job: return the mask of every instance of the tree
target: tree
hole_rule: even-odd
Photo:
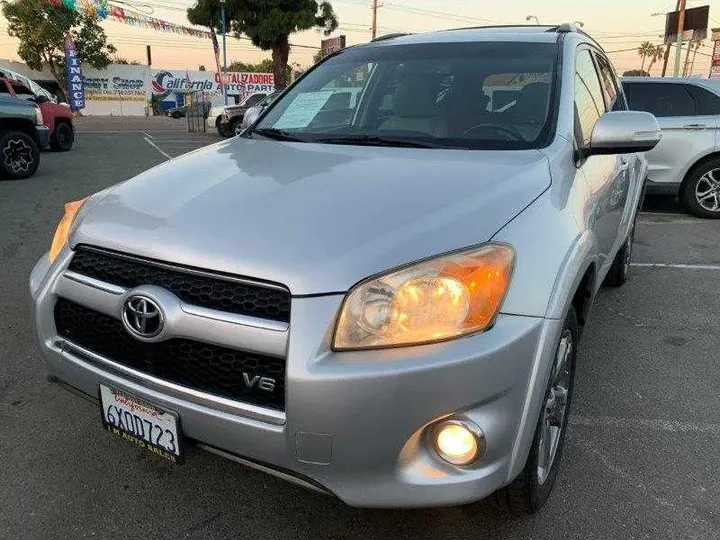
[[[653,53],[649,56],[650,60],[647,71],[648,73],[651,72],[653,66],[656,62],[664,57],[665,51],[663,45],[653,46]]]
[[[273,61],[270,59],[265,59],[256,64],[241,62],[243,61],[233,61],[228,67],[228,71],[233,72],[267,73],[273,72]]]
[[[17,53],[31,69],[41,70],[46,63],[51,72],[63,89],[67,87],[64,53],[64,41],[69,33],[75,38],[76,53],[81,62],[100,69],[107,67],[111,62],[111,55],[116,52],[116,48],[107,42],[107,36],[96,18],[67,8],[63,5],[57,6],[45,0],[2,0],[2,12],[8,22],[8,34],[21,40]]]
[[[206,69],[205,65],[200,65],[199,67],[199,71],[203,72],[207,70]]]
[[[249,37],[254,45],[264,50],[272,51],[273,70],[276,88],[282,90],[288,85],[288,59],[290,50],[289,37],[293,33],[314,28],[321,29],[326,36],[332,33],[338,26],[338,20],[329,1],[324,0],[227,0],[225,4],[226,10],[226,17],[236,37],[243,35]],[[220,29],[220,9],[219,0],[197,0],[196,5],[188,10],[188,20],[194,24]]]
[[[140,61],[134,60],[128,60],[122,57],[116,57],[112,58],[112,63],[116,64],[125,65],[141,65]]]
[[[647,71],[634,69],[636,70],[629,70],[624,72],[623,75],[625,77],[647,77],[651,75],[647,72]]]
[[[642,62],[640,70],[643,71],[646,59],[653,56],[655,52],[656,47],[647,41],[642,43],[638,48],[638,55],[642,58]]]

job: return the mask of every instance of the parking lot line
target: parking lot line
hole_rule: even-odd
[[[171,156],[164,151],[158,146],[150,139],[148,137],[144,137],[144,139],[148,144],[154,148],[162,155],[168,160],[172,159],[172,156]]]
[[[591,427],[604,427],[635,430],[647,429],[655,431],[659,431],[677,433],[685,433],[689,432],[710,434],[716,437],[720,437],[720,424],[715,424],[684,422],[671,420],[651,419],[639,419],[641,418],[628,419],[609,417],[592,417],[571,415],[568,422],[572,425]]]
[[[652,268],[670,268],[688,270],[703,270],[720,271],[720,265],[696,264],[668,263],[631,263],[631,266],[635,267]]]

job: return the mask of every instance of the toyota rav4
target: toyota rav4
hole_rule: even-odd
[[[176,463],[190,443],[366,508],[458,505],[496,493],[497,501],[534,513],[547,499],[559,469],[572,397],[578,342],[601,284],[622,285],[629,271],[635,220],[648,167],[642,153],[656,146],[661,133],[651,113],[629,111],[610,62],[596,42],[570,25],[466,29],[390,37],[340,51],[315,66],[270,105],[242,135],[171,161],[84,200],[67,204],[48,253],[42,256],[29,279],[38,339],[52,378],[99,403],[105,430]]]

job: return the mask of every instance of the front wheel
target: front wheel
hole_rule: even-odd
[[[0,136],[0,175],[5,178],[12,179],[21,179],[28,178],[35,174],[39,166],[40,160],[40,153],[38,147],[31,137],[22,132],[16,131],[8,131]]]
[[[522,471],[512,483],[496,492],[495,497],[500,508],[516,513],[537,513],[548,499],[556,480],[562,456],[570,409],[574,380],[576,353],[579,334],[577,316],[572,306],[566,317],[556,348],[550,375],[529,455]]]
[[[696,216],[704,218],[720,219],[720,159],[714,159],[697,168],[681,187],[680,194],[680,199],[687,211]]]
[[[51,144],[51,149],[55,151],[68,151],[72,149],[74,141],[74,132],[72,127],[68,124],[64,122],[57,123]]]

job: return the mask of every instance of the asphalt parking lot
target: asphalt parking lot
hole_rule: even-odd
[[[371,511],[350,508],[334,500],[192,448],[183,467],[172,466],[102,432],[96,407],[46,382],[28,314],[27,276],[36,260],[47,249],[63,203],[80,198],[173,157],[219,140],[216,134],[187,134],[182,121],[114,119],[103,121],[81,121],[75,150],[67,154],[44,153],[38,174],[25,182],[0,182],[0,539],[100,538],[297,539],[471,539],[715,539],[720,538],[720,376],[718,323],[720,310],[720,222],[703,221],[678,213],[672,201],[654,200],[639,219],[632,277],[622,289],[601,291],[581,346],[571,424],[562,469],[553,497],[538,516],[508,519],[486,502],[458,508],[404,511]]]

